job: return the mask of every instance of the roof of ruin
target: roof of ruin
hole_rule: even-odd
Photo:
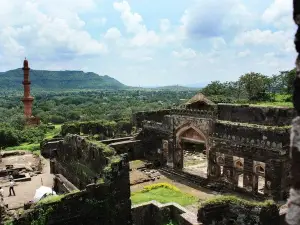
[[[215,103],[211,101],[201,93],[199,93],[197,94],[190,99],[189,101],[184,104],[187,105],[188,105],[199,102],[204,104],[207,105],[215,105]]]

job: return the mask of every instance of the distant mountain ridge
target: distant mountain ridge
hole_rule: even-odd
[[[92,72],[74,71],[59,71],[37,70],[30,70],[30,76],[31,86],[32,90],[51,90],[51,91],[55,90],[59,91],[72,90],[97,89],[106,89],[110,90],[125,89],[130,88],[113,78],[107,75],[101,76],[97,74]],[[23,73],[22,69],[17,69],[4,72],[0,72],[0,89],[5,90],[11,90],[20,91],[24,89],[22,84],[23,78]]]

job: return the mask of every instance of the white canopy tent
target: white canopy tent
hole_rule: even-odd
[[[43,198],[44,197],[48,195],[56,195],[56,192],[52,190],[53,189],[45,186],[42,186],[36,190],[35,195],[33,199],[33,202],[37,202]]]

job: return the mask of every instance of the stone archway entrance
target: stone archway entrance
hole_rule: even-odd
[[[206,137],[201,130],[198,129],[193,126],[189,125],[185,125],[180,127],[176,130],[176,147],[174,153],[174,167],[178,169],[182,169],[186,172],[201,176],[207,178],[207,160],[206,156],[208,148],[207,138]]]

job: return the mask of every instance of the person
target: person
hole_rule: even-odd
[[[0,197],[1,201],[3,201],[4,193],[4,191],[2,187],[0,187]]]
[[[14,180],[10,180],[9,191],[9,196],[13,195],[12,194],[12,192],[15,197],[16,195],[15,194],[14,187],[15,183]]]

